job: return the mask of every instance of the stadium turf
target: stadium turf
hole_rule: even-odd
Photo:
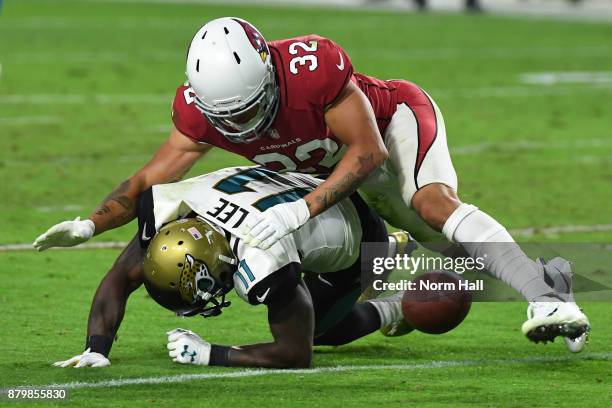
[[[611,72],[610,24],[441,14],[432,15],[315,8],[282,8],[134,2],[5,0],[0,23],[0,244],[28,243],[54,223],[78,215],[87,215],[108,191],[142,165],[167,135],[170,124],[170,104],[176,87],[183,81],[185,45],[202,22],[223,15],[242,16],[258,26],[269,40],[314,32],[334,39],[348,51],[356,70],[384,78],[408,78],[425,88],[442,109],[463,199],[488,211],[511,229],[553,228],[522,239],[540,242],[611,242],[612,120],[610,82],[538,84],[522,82],[522,75],[535,72]],[[131,299],[111,357],[112,366],[104,369],[60,369],[49,366],[54,361],[68,358],[82,351],[89,305],[98,282],[119,252],[115,250],[84,250],[78,251],[0,252],[0,387],[87,382],[90,387],[72,384],[69,401],[76,406],[282,406],[404,405],[569,406],[609,406],[612,393],[612,331],[609,326],[611,302],[584,303],[594,329],[591,342],[583,355],[569,356],[562,344],[532,345],[519,333],[525,306],[522,302],[476,303],[466,321],[452,333],[440,336],[417,334],[391,339],[376,334],[345,347],[316,349],[313,368],[340,367],[338,372],[243,373],[242,369],[199,368],[175,365],[165,354],[165,331],[178,327],[191,328],[211,342],[234,344],[268,340],[264,307],[250,307],[238,299],[221,317],[213,319],[178,319],[155,305],[140,289]],[[193,175],[231,165],[244,164],[244,160],[216,150],[192,169]],[[96,238],[93,242],[129,239],[136,227],[132,224]],[[101,381],[142,378],[143,384],[106,384]],[[587,226],[578,232],[558,232],[558,226]],[[181,374],[212,374],[211,378],[176,378]],[[175,382],[156,384],[165,375]],[[214,377],[223,372],[236,377]],[[609,281],[609,270],[600,277]]]

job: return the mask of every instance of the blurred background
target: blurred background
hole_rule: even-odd
[[[497,14],[509,14],[530,16],[552,16],[579,19],[583,18],[590,19],[604,20],[612,18],[612,1],[608,0],[264,0],[256,3],[261,4],[294,4],[328,6],[360,7],[384,9],[409,10],[422,10],[450,12],[465,10],[465,11],[486,11]],[[239,3],[246,4],[247,2],[239,0],[212,0],[215,2],[228,4],[233,3]],[[196,2],[199,0],[182,0],[186,2]]]

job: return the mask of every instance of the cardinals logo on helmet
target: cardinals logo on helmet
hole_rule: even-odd
[[[243,20],[237,19],[233,19],[237,22],[242,26],[253,47],[257,51],[261,58],[265,63],[270,53],[268,46],[265,40],[262,35],[258,32],[256,28],[249,23]]]

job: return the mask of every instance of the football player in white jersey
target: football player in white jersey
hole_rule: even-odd
[[[264,304],[268,307],[268,318],[274,341],[244,346],[212,345],[190,331],[179,329],[168,332],[168,352],[175,362],[204,365],[279,367],[306,367],[310,365],[313,345],[343,345],[402,319],[399,293],[389,298],[356,303],[363,289],[362,268],[363,257],[360,250],[361,242],[385,242],[384,253],[367,256],[388,256],[388,248],[394,253],[408,250],[406,233],[389,237],[383,221],[355,194],[343,200],[320,216],[311,220],[301,229],[284,237],[267,250],[246,245],[237,232],[248,218],[280,202],[290,202],[309,192],[322,181],[306,175],[291,173],[281,175],[256,166],[225,169],[176,183],[154,186],[138,198],[139,232],[99,285],[90,311],[86,351],[66,361],[57,362],[56,366],[99,367],[110,365],[108,355],[122,319],[129,294],[143,283],[156,302],[182,316],[202,315],[206,317],[220,314],[222,308],[228,305],[224,295],[233,288],[243,300],[253,305]]]

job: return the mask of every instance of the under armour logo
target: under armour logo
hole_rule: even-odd
[[[193,362],[195,361],[195,357],[197,354],[195,349],[191,355],[188,350],[189,346],[188,345],[184,345],[184,351],[181,352],[181,356],[184,357],[188,356],[191,357],[191,362]]]

